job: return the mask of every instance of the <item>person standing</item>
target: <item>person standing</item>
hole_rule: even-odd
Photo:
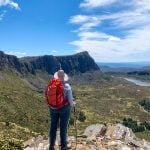
[[[70,85],[67,83],[68,79],[69,79],[67,74],[62,70],[58,70],[54,75],[54,79],[50,80],[50,81],[47,87],[45,94],[47,101],[49,107],[51,120],[50,127],[50,134],[49,132],[50,140],[50,145],[49,150],[54,150],[55,143],[56,139],[56,133],[58,125],[60,125],[60,134],[61,150],[66,150],[68,149],[67,144],[67,131],[69,119],[70,118],[71,108],[75,106],[74,99],[72,94],[72,90]]]

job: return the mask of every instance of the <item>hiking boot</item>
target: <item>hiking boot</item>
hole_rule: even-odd
[[[55,150],[54,146],[51,146],[50,145],[49,150]]]
[[[61,150],[68,150],[68,148],[66,147],[62,147]]]
[[[68,146],[64,146],[66,147],[61,147],[61,150],[70,150],[72,148]]]

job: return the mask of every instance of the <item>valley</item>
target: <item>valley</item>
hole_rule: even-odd
[[[134,84],[122,78],[122,76],[116,75],[108,73],[104,73],[99,70],[92,71],[88,70],[83,73],[78,73],[73,75],[69,74],[70,78],[70,82],[77,105],[76,104],[77,114],[81,117],[77,121],[78,135],[82,135],[85,128],[90,125],[97,123],[109,125],[117,123],[122,123],[124,118],[131,118],[139,123],[150,121],[150,113],[139,105],[139,101],[143,100],[150,101],[150,87],[140,86]],[[44,95],[44,91],[47,84],[52,75],[45,71],[39,69],[33,74],[29,73],[25,74],[20,73],[14,69],[5,68],[0,70],[0,115],[0,143],[3,143],[4,140],[9,143],[9,139],[13,139],[15,143],[19,141],[25,141],[31,137],[35,136],[40,134],[47,138],[48,136],[49,124],[50,120],[49,115],[49,110],[46,104]],[[148,130],[142,132],[135,132],[138,137],[150,140],[150,131]],[[69,135],[74,135],[75,133],[74,127],[70,122],[69,131]],[[74,116],[70,117],[73,121]]]

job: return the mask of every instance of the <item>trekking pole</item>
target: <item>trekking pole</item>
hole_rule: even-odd
[[[74,106],[74,121],[75,133],[75,137],[76,141],[75,146],[75,150],[76,150],[77,146],[77,126],[76,121],[77,121],[76,108]]]

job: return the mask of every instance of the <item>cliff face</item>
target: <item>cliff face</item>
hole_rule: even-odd
[[[97,70],[99,70],[99,68],[97,64],[96,64],[94,60],[88,53],[89,52],[84,51],[86,52],[82,52],[71,56],[67,56],[57,57],[57,59],[61,65],[62,67],[66,72],[66,73],[73,72],[71,73],[77,72],[84,73],[88,71]]]
[[[76,73],[84,73],[88,71],[99,70],[99,68],[92,57],[87,53],[89,52],[82,52],[74,55],[66,56],[56,56],[48,55],[36,57],[27,57],[19,59],[15,56],[5,54],[2,52],[0,52],[0,69],[5,68],[12,68],[16,70],[21,73],[29,73],[36,74],[34,73],[38,70],[45,71],[49,74],[52,74],[57,71],[60,67],[67,73],[73,74]]]
[[[8,55],[4,54],[1,50],[0,52],[0,69],[6,68],[15,69],[19,72],[22,72],[23,66],[23,65],[16,56]]]

